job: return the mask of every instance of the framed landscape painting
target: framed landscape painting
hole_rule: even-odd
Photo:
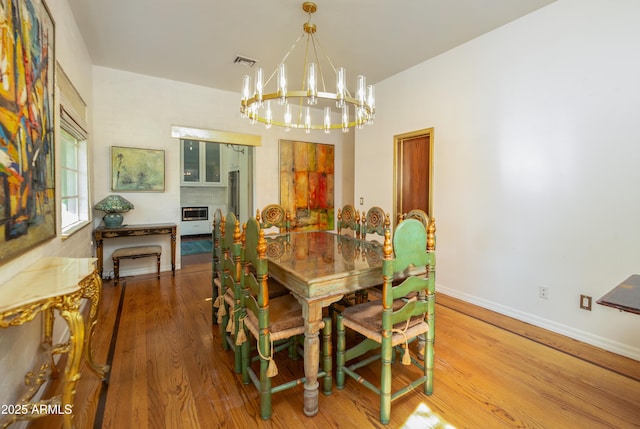
[[[112,146],[111,150],[112,184],[111,188],[113,191],[130,192],[163,192],[165,185],[165,157],[164,150],[146,149]]]
[[[55,172],[54,167],[54,134],[55,30],[53,20],[45,4],[40,0],[2,0],[0,11],[0,63],[1,67],[0,86],[0,263],[3,263],[56,236]]]
[[[334,145],[285,140],[280,140],[280,204],[291,213],[294,218],[291,230],[332,230],[334,226]]]

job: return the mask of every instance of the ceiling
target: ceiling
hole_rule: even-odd
[[[266,78],[271,74],[298,37],[303,33],[302,27],[309,17],[302,9],[302,1],[293,0],[68,0],[93,62],[96,65],[231,91],[239,93],[243,74],[254,74],[249,67],[233,63],[238,55],[258,60],[256,67],[263,67]],[[317,27],[316,36],[325,54],[329,56],[334,65],[346,67],[350,84],[357,74],[365,74],[369,84],[378,82],[553,2],[547,0],[316,0],[318,10],[310,19]],[[302,67],[302,59],[295,63],[293,54],[287,63],[290,71]]]

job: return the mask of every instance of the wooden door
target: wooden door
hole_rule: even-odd
[[[433,128],[400,135],[394,137],[394,170],[395,174],[394,199],[394,224],[396,224],[400,215],[414,209],[422,209],[430,216],[432,216],[432,171],[433,149]]]

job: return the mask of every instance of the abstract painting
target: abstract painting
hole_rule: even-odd
[[[280,204],[291,213],[294,218],[292,225],[292,230],[332,230],[334,226],[334,145],[285,140],[280,140]]]
[[[45,4],[40,0],[0,0],[0,94],[0,264],[56,236],[55,212],[54,127],[54,114],[55,32],[53,20]]]
[[[164,191],[165,181],[165,159],[163,150],[143,149],[113,146],[111,151],[112,181],[111,189],[114,191],[133,192],[160,192]]]

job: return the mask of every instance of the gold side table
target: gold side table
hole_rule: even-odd
[[[88,367],[103,380],[110,368],[106,365],[98,365],[94,362],[91,350],[91,340],[96,323],[97,312],[101,294],[102,282],[96,267],[96,258],[71,258],[53,257],[40,260],[0,286],[0,328],[22,325],[33,320],[38,314],[42,313],[43,329],[42,355],[39,359],[39,367],[25,375],[26,393],[12,406],[10,412],[0,422],[0,427],[5,427],[19,420],[31,420],[55,412],[63,415],[63,428],[74,428],[74,400],[77,382],[80,378],[79,368],[82,358],[86,360]],[[68,357],[64,373],[61,394],[54,397],[31,402],[41,385],[49,378],[58,377],[58,372],[53,359],[54,355],[67,353]],[[53,344],[52,340],[54,309],[58,311],[69,327],[69,340],[62,344]],[[89,316],[86,321],[80,310],[82,299],[87,299],[90,305]]]

